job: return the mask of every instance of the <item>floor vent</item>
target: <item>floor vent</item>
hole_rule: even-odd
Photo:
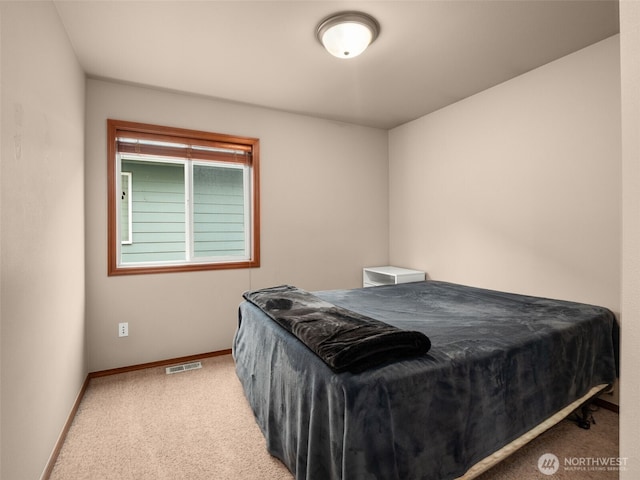
[[[202,368],[202,365],[200,361],[193,362],[174,366],[166,367],[166,374],[172,374],[192,370]]]

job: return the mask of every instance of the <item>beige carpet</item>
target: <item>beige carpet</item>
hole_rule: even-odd
[[[236,376],[231,355],[203,359],[201,369],[166,376],[164,368],[156,368],[92,379],[51,475],[51,480],[109,479],[156,480],[223,480],[236,479],[291,480],[292,476],[280,462],[269,455],[265,448],[265,441],[253,417]],[[618,479],[618,471],[569,471],[561,467],[552,477],[541,474],[537,467],[538,458],[545,453],[554,453],[561,463],[567,458],[618,457],[618,415],[605,409],[594,413],[597,423],[589,430],[582,430],[570,422],[564,421],[482,476],[482,480],[533,479]]]

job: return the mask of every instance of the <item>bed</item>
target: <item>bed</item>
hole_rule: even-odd
[[[247,292],[239,308],[239,323],[232,350],[238,377],[265,438],[268,451],[286,465],[297,480],[434,479],[472,478],[554,423],[614,381],[617,375],[617,322],[611,310],[596,306],[489,290],[444,282],[430,281],[348,290],[334,290],[309,293],[311,298],[362,318],[380,321],[404,332],[416,332],[430,340],[426,352],[377,358],[372,364],[354,369],[333,366],[280,322]]]

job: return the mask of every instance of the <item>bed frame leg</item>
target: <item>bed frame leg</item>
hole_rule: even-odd
[[[610,391],[613,387],[613,385],[609,385],[589,399],[577,409],[574,411],[573,415],[575,416],[574,420],[580,428],[586,429],[590,429],[591,424],[596,424],[593,413],[597,408],[592,408],[592,405],[595,399],[597,399],[603,392]]]
[[[595,424],[596,423],[592,413],[591,406],[592,402],[591,400],[586,403],[582,405],[579,409],[581,413],[576,412],[576,418],[577,425],[581,428],[586,429],[590,429],[591,423]]]

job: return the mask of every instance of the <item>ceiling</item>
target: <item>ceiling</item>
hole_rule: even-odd
[[[150,86],[386,129],[390,129],[505,81],[619,32],[618,0],[513,0],[315,1],[205,1],[53,0],[83,69],[91,77]],[[314,37],[317,24],[327,15],[344,10],[359,10],[374,16],[382,26],[379,38],[361,56],[348,60],[334,58],[325,51]]]

